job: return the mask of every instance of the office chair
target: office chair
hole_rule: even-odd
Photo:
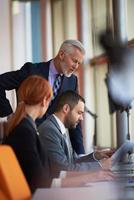
[[[31,192],[27,182],[23,173],[21,169],[18,161],[11,147],[7,145],[0,145],[0,188],[2,192],[1,191],[0,195],[5,195],[5,200],[7,196],[7,199],[10,200],[30,200],[31,198]]]
[[[8,200],[8,199],[4,192],[0,189],[0,200]]]

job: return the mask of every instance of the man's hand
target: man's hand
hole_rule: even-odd
[[[94,153],[95,158],[98,160],[100,160],[106,158],[110,158],[113,154],[115,151],[115,149],[105,149],[103,150],[96,150]]]
[[[101,165],[102,169],[106,170],[110,170],[112,166],[112,162],[111,158],[106,159],[105,157],[104,159],[103,159],[99,161]]]

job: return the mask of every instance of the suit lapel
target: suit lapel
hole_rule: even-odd
[[[65,139],[61,131],[60,127],[55,118],[52,114],[51,116],[48,117],[51,122],[55,125],[56,129],[58,129],[58,132],[60,132],[60,134],[62,137],[62,139],[63,137],[65,142]],[[65,143],[66,145],[66,142]]]
[[[55,126],[58,130],[59,133],[60,131],[60,134],[64,142],[64,147],[62,147],[66,149],[64,149],[67,157],[68,157],[68,161],[71,162],[72,161],[70,157],[69,150],[65,139],[63,134],[62,133],[60,128],[54,116],[52,115],[48,117],[48,118]]]
[[[61,130],[56,120],[53,115],[49,116],[48,118],[55,126],[61,134],[62,134]]]
[[[47,62],[40,63],[41,65],[41,73],[46,80],[48,80],[49,75],[49,71],[50,65],[51,60],[50,60]]]
[[[73,74],[71,77],[67,77],[63,75],[63,79],[61,85],[61,87],[60,88],[57,96],[58,96],[63,92],[67,90],[75,90],[76,86],[76,81],[75,80],[77,79],[75,79]]]
[[[70,82],[72,78],[72,77],[69,78],[63,75],[63,78],[62,83],[60,88],[59,93],[62,93],[64,91],[69,90],[72,86],[71,87]],[[74,83],[73,82],[73,84],[74,84]]]

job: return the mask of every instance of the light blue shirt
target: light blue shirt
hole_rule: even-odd
[[[52,60],[50,63],[49,74],[48,79],[51,86],[53,89],[54,82],[57,75],[58,74],[59,74],[54,65],[54,61]]]

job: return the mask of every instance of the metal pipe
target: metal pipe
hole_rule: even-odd
[[[113,17],[114,33],[114,37],[123,44],[127,42],[126,24],[126,0],[113,0]],[[126,141],[127,137],[128,124],[127,123],[127,115],[126,111],[123,112],[117,111],[116,116],[117,135],[117,147],[119,147]]]

